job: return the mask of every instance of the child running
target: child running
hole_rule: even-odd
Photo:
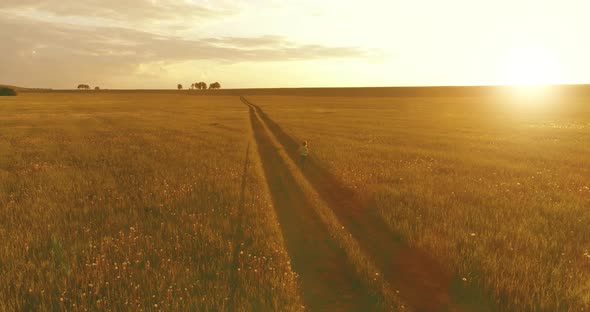
[[[306,160],[309,154],[309,150],[307,141],[303,141],[301,146],[299,150],[300,156],[300,160],[301,168],[303,169],[305,165]]]

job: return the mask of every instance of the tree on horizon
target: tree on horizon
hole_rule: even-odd
[[[16,96],[17,94],[15,90],[11,88],[5,87],[0,87],[0,96]]]

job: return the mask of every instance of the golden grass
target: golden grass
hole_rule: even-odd
[[[523,103],[507,99],[424,97],[400,98],[252,96],[248,99],[262,108],[274,120],[295,138],[309,141],[312,155],[322,162],[365,201],[370,203],[374,213],[383,218],[393,230],[403,235],[410,243],[428,250],[467,283],[482,287],[504,309],[522,311],[537,310],[556,311],[589,309],[590,305],[590,209],[590,146],[590,110],[581,99],[558,99],[544,103]]]
[[[359,278],[365,291],[369,292],[377,302],[377,307],[384,311],[404,311],[409,309],[408,305],[399,297],[399,291],[382,278],[381,272],[377,269],[375,265],[363,252],[359,244],[339,221],[336,215],[320,197],[320,196],[314,188],[304,176],[299,167],[288,155],[284,148],[263,122],[262,126],[268,134],[270,139],[298,185],[302,190],[304,194],[311,204],[321,221],[326,227],[330,235],[330,239],[334,241],[344,252],[348,261],[352,264],[356,274]]]
[[[291,269],[250,129],[247,108],[235,97],[194,97],[181,93],[100,93],[26,93],[14,98],[0,98],[0,237],[4,241],[0,250],[0,310],[178,310],[295,311],[303,310],[295,273]],[[254,96],[249,98],[295,138],[309,140],[312,154],[355,191],[393,229],[413,244],[427,250],[468,283],[480,286],[506,310],[587,310],[590,306],[590,166],[590,110],[581,100],[569,99],[540,106],[480,98],[385,98]],[[282,153],[286,163],[340,247],[344,250],[365,285],[385,306],[402,306],[391,287],[375,276],[378,272],[290,160]]]
[[[236,97],[194,97],[166,94],[43,94],[27,93],[15,98],[0,99],[0,237],[3,242],[0,252],[0,310],[225,310],[230,308],[235,311],[270,310],[302,310],[296,275],[292,272],[254,147],[249,148],[249,163],[244,167],[248,143],[252,142],[247,109]]]

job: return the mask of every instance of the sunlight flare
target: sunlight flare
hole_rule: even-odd
[[[549,49],[538,47],[526,47],[512,50],[505,58],[503,64],[503,83],[516,86],[526,86],[525,90],[532,91],[539,88],[537,86],[559,83],[562,79],[562,69],[559,60]]]

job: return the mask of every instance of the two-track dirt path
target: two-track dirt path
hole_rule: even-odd
[[[256,141],[274,206],[282,228],[288,251],[292,261],[293,269],[298,273],[302,286],[305,305],[311,311],[372,311],[376,309],[375,302],[364,290],[359,279],[354,273],[352,265],[348,262],[345,254],[330,237],[328,230],[317,215],[312,205],[307,199],[295,180],[264,127],[253,107],[249,107],[250,120]]]
[[[312,157],[307,162],[303,174],[323,200],[328,204],[340,221],[351,233],[363,250],[380,270],[387,281],[400,291],[400,295],[417,311],[493,311],[492,305],[477,290],[464,288],[456,277],[445,271],[439,263],[423,251],[409,246],[397,235],[391,231],[382,219],[368,212],[367,207],[356,198],[354,192],[345,186],[332,174],[324,168]],[[269,129],[292,160],[297,162],[299,144],[285,132],[257,106],[242,97],[242,101],[249,106],[254,132],[257,137],[269,136],[262,124]],[[276,192],[287,192],[292,194],[280,196],[301,196],[300,191],[296,184],[290,185],[288,189],[282,188],[278,191],[273,184],[273,176],[288,174],[288,168],[268,164],[264,154],[276,154],[278,163],[280,157],[272,145],[267,150],[259,149],[266,169],[270,168],[266,175],[274,197]],[[281,222],[286,232],[293,221],[286,219],[287,224]],[[303,225],[318,220],[300,219]],[[308,290],[304,282],[304,292]],[[309,217],[314,216],[310,212]]]
[[[232,237],[234,237],[234,244],[232,255],[232,265],[230,275],[230,294],[228,311],[235,311],[234,303],[238,284],[237,279],[238,279],[237,274],[239,266],[240,244],[243,240],[244,236],[243,230],[243,226],[245,203],[246,187],[247,183],[250,148],[250,143],[248,143],[246,150],[241,183],[240,190],[240,197],[237,212],[237,222]]]

